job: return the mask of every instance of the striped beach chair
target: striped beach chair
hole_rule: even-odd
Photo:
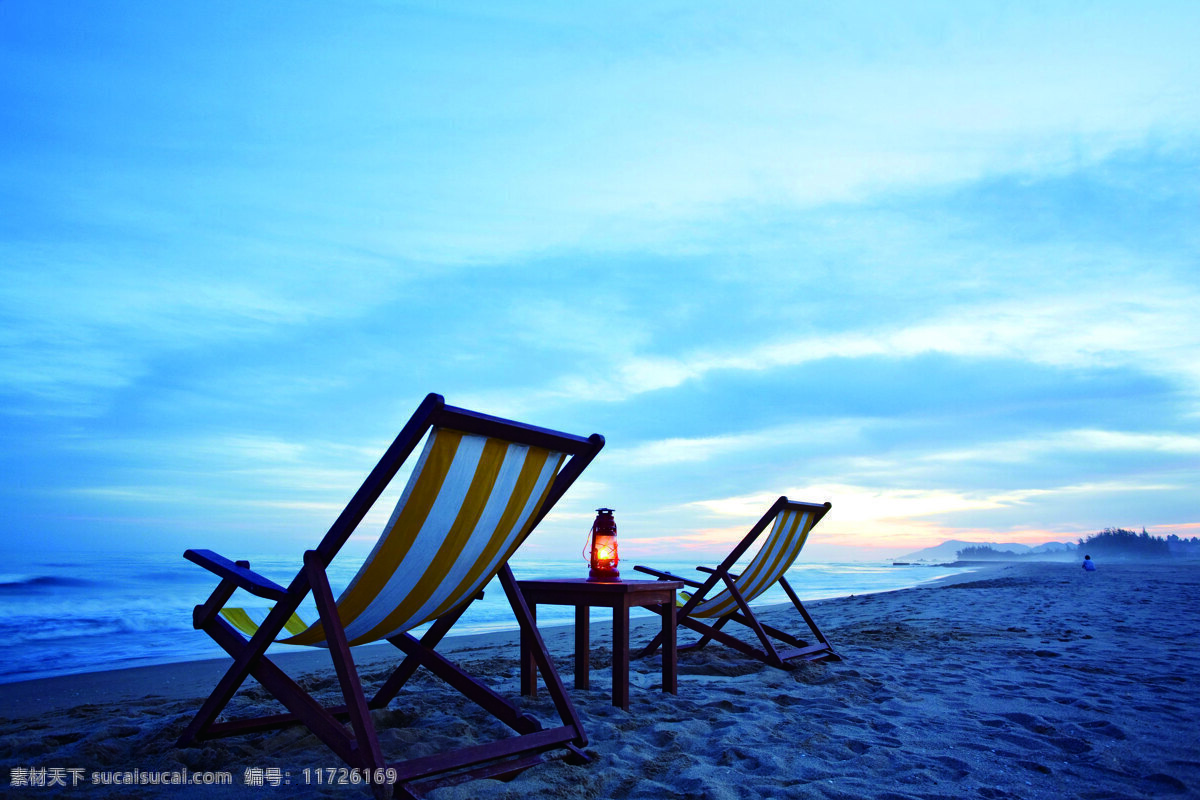
[[[417,785],[433,785],[463,776],[509,775],[539,761],[543,753],[562,748],[582,759],[587,737],[507,564],[510,557],[605,444],[602,436],[579,437],[447,406],[439,395],[425,399],[316,548],[304,553],[302,569],[285,589],[251,570],[247,561],[232,561],[208,550],[187,550],[185,557],[222,578],[209,599],[194,609],[193,625],[209,634],[235,661],[177,741],[182,748],[204,739],[304,724],[350,766],[387,779],[373,787],[377,796],[405,795]],[[561,724],[548,728],[437,652],[436,647],[487,583],[497,574],[524,636],[528,638]],[[384,759],[370,711],[387,707],[418,668],[425,667],[516,732],[497,741],[391,764]],[[348,587],[335,598],[326,573],[330,563],[421,441],[425,443],[384,531]],[[324,707],[264,654],[273,642],[328,648],[345,703]],[[365,695],[349,648],[376,641],[389,641],[405,656],[369,701]],[[223,721],[217,718],[249,675],[287,707],[288,713]],[[229,604],[238,588],[274,604],[261,614]],[[296,611],[310,595],[318,615],[306,623]],[[431,622],[419,641],[410,631]]]
[[[680,651],[702,648],[711,640],[719,641],[743,653],[773,666],[782,667],[787,660],[840,660],[786,579],[785,574],[799,555],[812,529],[832,507],[830,503],[819,505],[796,502],[780,497],[717,568],[696,567],[710,576],[704,581],[691,580],[645,566],[635,566],[636,570],[667,580],[681,581],[696,590],[689,595],[682,593],[675,612],[677,623],[700,634],[700,640],[679,647]],[[811,631],[815,641],[806,641],[759,621],[749,605],[775,584],[779,583]],[[722,630],[732,620],[750,629],[759,643],[757,647]],[[732,573],[735,564],[761,535],[770,529],[760,547],[742,573]],[[657,636],[641,654],[653,653],[662,643]]]

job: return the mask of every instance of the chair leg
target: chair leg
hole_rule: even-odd
[[[530,733],[541,729],[541,725],[532,718],[522,713],[518,707],[493,690],[435,651],[426,648],[410,634],[402,634],[389,640],[408,655],[407,661],[411,659],[431,672],[487,711],[502,722],[520,733]]]
[[[178,739],[177,746],[186,748],[202,737],[205,731],[214,724],[221,711],[227,706],[245,680],[251,673],[256,661],[263,658],[267,648],[278,634],[297,606],[300,600],[279,602],[256,633],[248,641],[215,614],[207,617],[200,627],[232,656],[234,661]],[[233,640],[222,641],[214,631],[219,631],[226,627],[233,635]]]
[[[744,614],[738,611],[728,613],[721,621],[735,621],[753,630],[761,638],[764,634],[774,641],[795,648],[791,651],[775,649],[780,662],[771,662],[768,653],[767,663],[771,663],[775,666],[782,666],[782,663],[793,658],[802,658],[806,660],[841,660],[817,626],[789,585],[781,578],[782,584],[797,610],[802,616],[819,642],[814,644],[768,624],[763,623],[751,614]],[[762,658],[761,652],[757,657]]]
[[[254,664],[250,674],[295,716],[296,720],[304,724],[340,757],[352,766],[359,766],[350,735],[332,713],[317,702],[266,656],[261,656]],[[248,649],[247,640],[223,619],[214,619],[203,629],[228,653],[235,655]],[[267,718],[260,717],[208,725],[196,738],[211,738],[242,733],[254,729]]]
[[[248,670],[236,661],[222,678],[177,740],[176,746],[182,748],[189,747],[199,740],[205,731],[209,729],[223,709],[225,708],[248,675]]]
[[[325,570],[315,551],[307,551],[304,558],[313,594],[325,632],[329,650],[342,691],[346,709],[349,716],[362,766],[372,770],[383,767],[385,762],[353,659]]]
[[[835,660],[841,660],[839,656],[833,651],[832,646],[823,634],[790,585],[785,578],[781,576],[780,583],[783,587],[796,608],[801,615],[820,644],[824,645],[829,652],[830,656]]]
[[[774,627],[765,623],[760,623],[761,628],[774,639],[782,642],[793,647],[801,648],[809,646],[809,642],[798,638],[785,631]],[[734,620],[749,626],[750,624],[742,615],[737,614],[732,616]]]
[[[582,723],[556,669],[523,595],[517,585],[510,566],[506,562],[499,572],[500,581],[512,608],[520,629],[520,635],[528,641],[538,670],[541,674],[563,724],[574,729],[578,735],[573,743],[580,749],[588,744]]]
[[[407,656],[380,687],[368,704],[371,709],[385,708],[394,698],[422,663],[415,657]],[[439,643],[471,604],[467,603],[459,609],[441,617],[434,621],[420,640],[421,647],[431,650]],[[396,641],[389,639],[391,643],[403,652],[405,650]],[[483,596],[481,592],[476,599]]]
[[[796,608],[802,616],[819,642],[829,647],[829,642],[820,630],[790,585],[785,578],[781,577],[779,582],[783,587]]]
[[[698,641],[686,645],[686,649],[690,650],[703,648],[708,642],[714,638],[713,633],[720,631],[729,620],[729,617],[721,617],[708,629],[713,632],[705,632]]]
[[[708,637],[759,661],[765,661],[765,654],[761,651],[721,630],[697,621],[689,617],[679,619],[679,625],[683,626]],[[690,650],[695,648],[697,644],[693,644],[678,648],[680,650]]]
[[[635,658],[645,658],[655,653],[663,644],[664,638],[661,632],[658,632],[649,643],[635,654]]]
[[[783,661],[767,633],[765,632],[735,584],[729,577],[725,575],[725,583],[732,596],[746,618],[750,628],[754,631],[764,649],[765,661],[773,666],[782,667]]]
[[[645,658],[653,654],[661,647],[665,644],[665,638],[663,632],[659,630],[653,637],[649,643],[632,656],[637,659]],[[664,617],[669,613],[674,615],[677,611],[677,607],[666,608],[657,606],[651,606],[647,609]]]
[[[433,649],[465,610],[466,606],[449,615],[438,619],[420,640],[406,633],[388,640],[406,654],[406,658],[387,680],[371,702],[373,708],[391,701],[401,686],[418,668],[423,666],[502,722],[523,735],[542,730],[542,725],[514,704]],[[510,568],[505,566],[499,575],[523,633],[531,637],[533,655],[563,723],[578,732],[577,747],[587,745],[581,722],[552,663],[522,595],[517,588]]]
[[[557,672],[509,566],[501,567],[499,577],[518,622],[563,723],[561,727],[547,729],[531,716],[521,713],[520,709],[409,634],[403,634],[389,640],[407,654],[406,661],[425,667],[497,718],[518,732],[518,736],[468,747],[452,752],[418,758],[390,766],[396,769],[400,780],[396,792],[408,791],[405,785],[437,786],[443,779],[436,777],[464,767],[471,767],[465,774],[484,776],[511,774],[534,764],[547,749],[563,747],[584,763],[590,760],[580,748],[588,744],[583,727]],[[440,639],[445,631],[439,629],[433,638]]]

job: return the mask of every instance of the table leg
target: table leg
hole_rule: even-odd
[[[575,685],[577,689],[588,689],[590,685],[590,630],[589,605],[576,605],[575,610]]]
[[[629,669],[630,665],[629,648],[629,605],[627,600],[613,608],[613,660],[612,671],[613,693],[613,705],[628,710],[629,706]]]
[[[537,668],[533,653],[533,646],[529,636],[523,633],[520,637],[520,691],[523,696],[537,697]],[[527,603],[529,609],[532,623],[536,625],[536,603]]]
[[[673,602],[669,605],[665,604],[661,606],[662,618],[662,656],[663,692],[677,694],[677,631],[675,621],[675,606]]]

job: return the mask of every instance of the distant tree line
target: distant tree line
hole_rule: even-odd
[[[1107,528],[1100,532],[1078,540],[1078,552],[1100,557],[1157,559],[1175,556],[1200,557],[1200,538],[1194,537],[1187,539],[1171,534],[1166,537],[1151,536],[1144,529],[1139,533],[1119,528]],[[955,554],[959,560],[1002,560],[1035,559],[1047,557],[1045,553],[1018,553],[1008,550],[1001,551],[987,545],[977,545],[958,550]]]
[[[1166,537],[1151,536],[1143,529],[1140,534],[1120,528],[1108,528],[1079,541],[1079,548],[1093,554],[1118,557],[1153,558],[1165,558],[1175,555],[1200,555],[1200,538],[1185,539],[1173,534]]]
[[[1168,546],[1172,554],[1179,555],[1200,556],[1200,537],[1193,537],[1189,539],[1181,538],[1175,534],[1171,534],[1166,537]]]
[[[987,545],[978,545],[969,547],[956,551],[956,556],[958,560],[990,560],[995,559],[1008,560],[1021,558],[1023,554],[1018,554],[1010,550],[1005,550],[1001,551]]]

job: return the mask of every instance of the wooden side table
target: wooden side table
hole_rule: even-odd
[[[628,580],[613,582],[590,582],[583,578],[574,579],[528,580],[517,582],[535,621],[537,604],[575,605],[575,686],[584,690],[589,687],[590,631],[589,608],[595,606],[613,608],[613,705],[629,710],[629,612],[631,607],[657,607],[662,617],[662,667],[664,692],[677,693],[677,660],[675,614],[675,592],[685,584],[678,581],[650,580]],[[521,694],[529,696],[536,696],[537,668],[527,642],[521,637]]]

